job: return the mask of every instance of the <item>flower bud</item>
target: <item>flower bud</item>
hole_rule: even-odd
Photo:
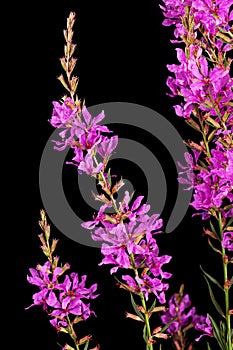
[[[131,313],[126,312],[125,315],[126,318],[129,318],[133,319],[137,321],[144,322],[140,317]]]

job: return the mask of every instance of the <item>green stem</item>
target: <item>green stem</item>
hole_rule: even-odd
[[[205,133],[203,132],[202,134],[204,143],[205,145],[207,154],[210,159],[211,156],[209,148],[208,141],[207,141]]]
[[[231,339],[231,322],[229,310],[230,310],[229,305],[229,288],[231,288],[227,285],[228,281],[228,260],[227,262],[225,258],[226,254],[225,249],[226,248],[222,247],[223,267],[224,284],[225,302],[225,315],[226,319],[227,337],[227,342],[228,350],[233,350],[233,347]],[[223,230],[222,227],[222,217],[220,211],[219,213],[219,217],[218,222],[219,220],[219,226],[221,237],[222,237]]]
[[[145,312],[145,322],[147,330],[149,340],[151,337],[151,332],[149,320],[149,316],[147,310],[146,302],[142,292],[140,289],[139,294],[141,301],[142,306]],[[138,271],[135,265],[134,255],[131,252],[130,256],[134,271],[136,277],[139,277]],[[153,344],[151,343],[149,344],[147,344],[147,347],[150,349],[148,350],[153,350]],[[139,287],[139,284],[138,285]]]
[[[72,339],[75,345],[76,350],[80,350],[80,348],[77,342],[77,337],[72,324],[68,315],[67,314],[67,319],[69,326],[69,333],[68,333]]]
[[[208,142],[206,137],[205,130],[205,126],[203,125],[203,121],[198,111],[199,110],[197,110],[199,122],[201,127],[201,132],[203,139],[206,149],[207,156],[210,158],[211,156]]]
[[[119,214],[119,211],[117,207],[116,202],[112,194],[111,193],[107,193],[109,196],[113,205],[114,209],[117,214]],[[104,182],[107,188],[107,184],[103,171],[102,171],[98,174],[101,175],[102,179],[103,183]],[[97,161],[96,156],[93,155],[93,158],[97,166],[99,165],[98,160]]]

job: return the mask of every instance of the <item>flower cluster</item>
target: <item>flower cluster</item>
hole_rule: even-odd
[[[190,15],[191,19],[188,23],[191,26],[195,29],[205,30],[210,41],[215,36],[223,37],[219,35],[219,30],[222,29],[229,30],[229,22],[233,20],[233,12],[228,13],[233,3],[233,0],[215,0],[217,1],[207,0],[204,1],[200,0],[162,0],[165,5],[159,5],[162,10],[165,17],[162,24],[165,26],[175,25],[174,36],[177,38],[181,37],[183,39],[178,42],[182,42],[184,41],[184,36],[189,34],[189,29],[187,26],[187,17]],[[216,38],[215,45],[222,46],[222,41]],[[195,32],[194,39],[198,35]],[[172,40],[173,42],[177,42],[177,41]],[[182,22],[181,19],[185,19]]]
[[[225,149],[221,144],[217,144],[216,147],[211,149],[211,156],[209,159],[209,163],[204,167],[198,163],[198,157],[193,156],[189,153],[185,155],[187,163],[185,166],[179,162],[179,164],[183,171],[179,172],[179,176],[178,181],[184,184],[190,185],[187,189],[193,188],[194,196],[193,194],[193,199],[190,203],[202,216],[203,220],[209,219],[211,215],[215,216],[217,210],[221,209],[221,213],[225,218],[233,216],[233,206],[232,208],[233,195],[232,191],[233,187],[233,173],[232,166],[233,148]]]
[[[98,211],[91,221],[84,222],[82,226],[91,231],[93,240],[102,241],[101,252],[104,257],[98,265],[109,264],[114,266],[109,270],[111,274],[116,273],[120,269],[129,270],[128,274],[122,274],[120,281],[118,278],[118,285],[141,298],[146,313],[144,301],[148,301],[151,294],[163,305],[166,301],[165,292],[169,287],[167,281],[172,275],[171,273],[162,271],[162,266],[171,260],[171,256],[167,255],[159,255],[159,247],[154,236],[161,232],[163,221],[158,214],[148,215],[150,209],[150,205],[143,203],[144,196],[139,196],[134,200],[127,190],[121,202],[117,203],[114,196],[125,183],[121,180],[114,183],[110,170],[106,170],[107,163],[113,151],[117,145],[117,135],[110,138],[101,135],[104,132],[110,132],[107,127],[96,124],[105,117],[103,112],[98,116],[93,119],[85,106],[79,114],[78,109],[72,107],[74,102],[67,104],[67,98],[63,103],[66,107],[53,110],[53,116],[50,122],[54,127],[61,128],[65,128],[59,136],[66,137],[62,142],[56,141],[55,149],[62,150],[69,145],[75,152],[74,162],[68,162],[68,164],[75,164],[79,172],[82,170],[87,174],[96,178],[102,190],[102,194],[98,195],[94,195],[96,200],[103,202]],[[85,127],[77,120],[82,115],[86,123]],[[103,158],[103,162],[99,163],[96,157],[97,154]],[[112,210],[112,213],[106,212],[106,208]],[[72,109],[75,110],[76,117],[72,114]],[[63,116],[73,116],[67,119]],[[75,134],[77,140],[73,139]],[[92,167],[95,161],[95,168]],[[53,106],[58,106],[55,102]],[[66,111],[70,107],[70,112]],[[64,119],[64,123],[59,122]],[[57,148],[62,144],[62,148]]]
[[[226,59],[226,52],[232,49],[233,43],[229,22],[233,20],[233,10],[229,15],[229,10],[233,2],[228,0],[224,1],[214,1],[210,0],[206,1],[193,0],[187,1],[175,1],[163,0],[166,7],[160,5],[166,18],[162,24],[168,26],[175,24],[176,28],[174,33],[176,38],[180,37],[182,40],[177,42],[186,44],[185,50],[180,48],[176,48],[179,65],[173,64],[167,66],[168,70],[173,73],[175,77],[169,76],[167,80],[167,84],[171,91],[170,96],[182,96],[185,103],[182,102],[174,107],[177,115],[185,118],[190,119],[191,113],[194,112],[212,123],[218,123],[227,122],[227,126],[232,125],[232,107],[231,103],[233,96],[232,88],[233,84],[233,80],[230,76],[230,66],[232,59]],[[189,123],[193,126],[199,128],[197,124],[189,120]],[[221,116],[225,117],[221,121]]]
[[[153,235],[160,233],[159,229],[162,227],[163,223],[162,219],[159,219],[157,214],[150,216],[146,213],[150,210],[150,205],[146,204],[142,204],[143,196],[137,197],[133,203],[129,206],[130,198],[129,192],[125,190],[125,195],[123,199],[119,204],[119,208],[117,214],[110,215],[103,213],[104,205],[100,209],[101,215],[98,213],[94,221],[89,221],[82,224],[82,226],[91,230],[94,228],[92,235],[93,240],[103,241],[101,251],[104,256],[103,261],[98,265],[107,264],[111,264],[115,266],[109,271],[114,274],[119,268],[128,269],[142,269],[143,272],[140,277],[137,274],[134,278],[128,275],[123,275],[122,278],[133,293],[137,294],[141,291],[147,301],[149,293],[153,293],[163,305],[165,302],[165,296],[164,291],[168,289],[168,283],[165,283],[161,280],[171,278],[171,273],[163,272],[161,268],[163,264],[167,263],[171,260],[171,256],[165,255],[159,257],[159,248]]]
[[[199,341],[203,336],[207,335],[212,337],[213,335],[209,317],[207,316],[205,317],[196,313],[196,308],[192,306],[190,298],[188,294],[183,294],[184,289],[184,285],[181,285],[179,292],[172,295],[168,302],[168,308],[162,312],[161,312],[160,316],[163,323],[165,325],[169,324],[167,331],[171,336],[176,349],[186,348],[188,345],[192,350],[191,342],[187,342],[187,333],[189,330],[194,328],[197,331],[201,331],[201,335],[195,338],[195,341]]]
[[[233,1],[225,0],[173,0],[163,0],[164,6],[160,5],[166,18],[162,24],[166,26],[175,25],[173,43],[185,43],[185,49],[176,48],[179,65],[172,64],[166,67],[175,75],[167,78],[167,86],[171,89],[170,97],[182,98],[181,103],[174,106],[176,114],[181,117],[201,135],[202,139],[199,143],[191,141],[185,143],[193,150],[184,154],[186,165],[179,162],[180,170],[178,181],[189,186],[185,190],[193,189],[193,200],[189,203],[204,220],[209,220],[209,228],[204,228],[210,247],[222,257],[224,281],[223,285],[203,270],[213,303],[222,318],[219,327],[210,315],[202,316],[196,314],[196,308],[192,306],[188,294],[183,295],[183,285],[178,293],[173,295],[166,306],[166,292],[169,287],[168,280],[173,274],[163,271],[163,265],[169,263],[172,257],[168,255],[160,255],[157,237],[162,231],[163,221],[158,214],[149,215],[150,205],[143,202],[144,196],[135,197],[125,190],[123,200],[117,201],[115,196],[124,184],[123,180],[116,181],[108,168],[108,162],[118,144],[118,135],[108,136],[113,132],[101,123],[105,117],[104,110],[94,118],[76,94],[78,79],[72,75],[76,60],[73,56],[75,46],[72,41],[75,13],[70,13],[64,35],[66,41],[64,57],[60,60],[67,77],[60,75],[59,79],[70,95],[64,95],[60,102],[54,101],[50,124],[60,131],[58,140],[53,140],[55,150],[73,149],[74,155],[73,160],[66,163],[75,165],[80,175],[84,173],[95,178],[101,189],[101,194],[94,194],[94,198],[102,203],[99,210],[91,220],[85,222],[81,225],[90,231],[93,240],[102,242],[101,251],[103,258],[99,265],[112,265],[110,272],[115,278],[119,287],[129,292],[132,307],[135,314],[126,312],[126,317],[142,322],[144,325],[142,334],[148,350],[153,350],[153,345],[160,338],[166,339],[171,338],[176,349],[192,349],[192,343],[187,342],[186,333],[191,328],[202,333],[194,340],[198,341],[204,336],[216,338],[221,350],[232,350],[230,317],[231,313],[229,302],[232,279],[229,275],[228,267],[233,261],[231,254],[233,250],[233,227],[231,226],[233,213],[233,119],[232,91],[233,81],[230,75],[231,58],[227,58],[227,53],[233,46],[233,35],[229,23],[233,18],[233,13],[229,11]],[[53,255],[57,242],[54,238],[50,245],[50,229],[42,210],[40,225],[44,232],[39,236],[47,261],[42,265],[29,269],[28,282],[38,287],[39,291],[33,295],[33,304],[28,307],[42,306],[50,318],[50,322],[58,332],[68,333],[74,342],[74,348],[66,343],[62,350],[79,350],[81,345],[87,350],[91,336],[77,337],[74,326],[81,321],[86,321],[91,315],[95,315],[90,306],[90,300],[96,298],[97,283],[86,288],[86,275],[80,277],[77,273],[66,273],[70,268],[69,264],[59,265],[59,259]],[[214,296],[210,283],[214,283],[225,293],[225,315]],[[164,325],[151,329],[151,316],[160,312],[160,322]]]
[[[28,282],[39,287],[40,291],[33,295],[33,304],[29,307],[37,305],[41,305],[46,312],[52,317],[51,323],[59,332],[62,327],[67,327],[68,323],[66,317],[70,314],[81,317],[84,321],[92,314],[96,314],[90,310],[90,304],[85,304],[82,300],[96,298],[98,296],[94,294],[97,288],[97,284],[92,285],[90,288],[86,288],[85,285],[87,275],[82,276],[80,282],[78,274],[73,272],[69,275],[65,275],[64,281],[61,284],[58,279],[69,267],[67,263],[62,267],[57,267],[53,270],[49,260],[43,266],[39,265],[35,268],[30,268],[29,270],[31,275],[27,277]],[[51,309],[52,307],[52,311],[48,311]]]
[[[75,165],[80,173],[84,172],[89,175],[94,176],[104,169],[107,163],[109,158],[112,154],[118,143],[118,136],[108,137],[103,135],[111,132],[107,127],[99,124],[104,118],[105,116],[103,111],[97,116],[93,118],[87,109],[86,106],[80,107],[80,100],[77,104],[69,97],[65,97],[64,101],[61,103],[54,101],[53,106],[52,116],[50,120],[51,125],[56,128],[63,129],[59,134],[61,141],[54,140],[56,150],[62,151],[67,148],[72,148],[75,154],[71,162],[66,163]],[[96,164],[97,162],[96,157],[99,155],[103,161]]]
[[[131,269],[137,269],[140,267],[143,271],[141,276],[134,276],[135,280],[130,276],[125,275],[121,277],[133,291],[138,295],[141,291],[147,300],[149,293],[153,292],[161,303],[165,303],[165,296],[164,291],[168,289],[168,284],[161,281],[172,276],[170,273],[162,272],[161,266],[170,261],[171,256],[159,256],[159,249],[155,239],[151,235],[158,233],[162,225],[162,219],[158,219],[158,213],[151,216],[147,214],[150,209],[150,205],[146,204],[142,204],[143,196],[137,197],[135,201],[130,205],[131,198],[129,192],[125,191],[124,199],[117,206],[112,194],[116,193],[123,184],[122,181],[111,189],[111,175],[105,172],[106,165],[114,149],[116,148],[118,140],[117,135],[110,138],[102,135],[110,131],[106,126],[97,124],[104,118],[104,112],[100,113],[97,117],[93,118],[85,106],[79,113],[80,100],[77,107],[71,98],[66,98],[61,106],[57,101],[53,103],[54,107],[52,117],[50,123],[55,127],[64,129],[59,135],[64,139],[61,141],[55,141],[57,150],[63,150],[67,147],[73,148],[75,153],[74,162],[67,162],[77,166],[79,172],[83,171],[87,174],[97,178],[105,195],[99,196],[98,199],[104,202],[94,220],[83,223],[82,226],[88,229],[95,229],[92,235],[93,240],[103,240],[101,251],[104,256],[104,258],[100,264],[111,264],[116,265],[111,269],[111,273],[116,272],[118,268]],[[105,213],[105,208],[110,208],[115,209],[115,213],[111,215]],[[103,162],[99,163],[95,156],[98,154],[103,158]],[[106,195],[111,196],[109,201]]]
[[[208,243],[213,250],[220,255],[224,263],[223,268],[224,284],[220,283],[212,276],[203,271],[208,283],[209,292],[214,305],[222,317],[219,327],[211,316],[198,321],[197,326],[208,334],[212,332],[210,327],[214,327],[214,335],[221,349],[232,349],[231,321],[230,316],[232,312],[229,305],[232,277],[229,270],[229,264],[233,262],[232,256],[233,244],[232,240],[233,194],[233,169],[232,165],[233,151],[233,80],[231,76],[231,68],[232,58],[228,57],[228,52],[233,49],[233,36],[231,24],[233,20],[232,0],[192,0],[178,1],[163,0],[164,5],[159,5],[165,17],[162,25],[167,26],[175,25],[174,35],[176,40],[171,40],[172,43],[183,43],[185,48],[176,48],[178,64],[170,64],[166,66],[173,75],[167,78],[167,85],[170,90],[169,96],[182,101],[178,104],[174,105],[175,113],[200,134],[200,142],[186,141],[186,145],[192,149],[184,155],[186,164],[178,163],[181,168],[178,178],[179,182],[187,185],[186,190],[193,189],[193,198],[190,204],[196,212],[192,216],[201,215],[202,220],[208,221],[210,227],[204,227],[204,232],[208,237]],[[218,285],[225,295],[225,314],[221,309],[212,290],[212,284]],[[226,331],[220,332],[225,327]],[[175,327],[174,323],[171,327]]]
[[[91,315],[97,316],[91,308],[88,300],[96,298],[99,295],[95,293],[97,289],[97,284],[93,284],[88,288],[85,286],[87,277],[86,275],[80,276],[74,272],[67,274],[71,266],[67,263],[59,266],[59,258],[53,256],[57,244],[57,240],[53,239],[50,245],[50,227],[47,223],[45,212],[42,209],[40,225],[43,231],[39,236],[42,246],[42,250],[48,259],[43,265],[38,264],[35,269],[30,267],[27,279],[29,283],[38,287],[39,291],[33,294],[33,303],[25,309],[29,309],[33,306],[41,306],[48,316],[51,324],[59,334],[59,332],[69,333],[75,344],[75,349],[66,343],[63,350],[67,349],[71,350],[78,349],[80,345],[87,345],[91,339],[90,335],[78,339],[76,332],[74,330],[74,325],[82,321],[86,321]]]

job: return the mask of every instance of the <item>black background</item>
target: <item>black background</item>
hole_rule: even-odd
[[[11,84],[12,98],[10,107],[13,123],[13,131],[17,134],[9,142],[12,148],[10,162],[13,167],[13,176],[9,206],[8,235],[10,239],[9,259],[11,268],[6,270],[10,281],[6,293],[11,299],[6,305],[8,339],[10,348],[54,350],[59,348],[57,342],[61,341],[40,308],[23,309],[32,303],[32,294],[38,290],[27,283],[26,277],[29,268],[45,261],[39,246],[39,213],[43,206],[40,196],[38,178],[40,158],[47,140],[54,130],[48,122],[52,111],[52,101],[57,100],[65,93],[56,77],[61,73],[59,58],[63,56],[63,31],[70,11],[76,12],[74,41],[78,44],[76,54],[78,58],[76,73],[79,77],[78,96],[85,100],[87,106],[108,102],[126,102],[135,103],[151,108],[166,117],[176,128],[184,139],[197,137],[183,120],[176,115],[173,108],[174,100],[167,96],[166,80],[168,75],[167,64],[177,63],[175,47],[170,41],[173,37],[173,29],[162,26],[163,15],[156,1],[127,1],[119,0],[115,2],[78,0],[74,1],[47,2],[42,1],[18,8],[11,18],[15,29],[9,45],[13,51],[11,69],[13,76]],[[80,332],[84,335],[90,333],[101,343],[101,350],[124,349],[145,349],[141,334],[141,324],[124,317],[126,311],[132,312],[129,296],[126,292],[118,288],[109,272],[110,266],[97,267],[102,257],[98,249],[84,246],[70,240],[51,223],[52,235],[59,239],[57,253],[63,262],[69,262],[73,271],[77,271],[80,275],[87,274],[89,284],[98,283],[100,296],[91,303],[97,315],[80,326]],[[211,273],[218,273],[216,266],[221,266],[221,262],[213,257],[202,234],[203,223],[199,217],[190,218],[194,211],[190,207],[185,217],[173,233],[159,238],[162,254],[168,254],[173,256],[172,262],[165,266],[164,270],[172,272],[168,297],[178,290],[181,283],[185,283],[185,290],[189,295],[199,314],[205,314],[213,311],[204,279],[201,274],[199,266],[201,264]],[[75,168],[68,166],[64,171],[64,181],[68,199],[75,205],[72,185],[76,185]],[[173,203],[176,195],[174,180],[175,173],[171,171],[167,181],[174,185],[174,191],[169,192],[168,212],[164,212],[165,219],[169,214],[169,203]],[[138,192],[145,192],[145,187],[131,171],[135,169],[129,165],[128,177],[137,182]],[[153,147],[158,159],[163,160],[162,147]],[[174,164],[164,162],[164,172],[174,169]],[[141,130],[141,144],[145,142]],[[158,325],[156,318],[154,326]]]

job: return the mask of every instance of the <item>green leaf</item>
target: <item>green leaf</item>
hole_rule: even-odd
[[[216,300],[211,287],[209,282],[206,276],[204,274],[204,277],[207,283],[211,299],[212,302],[216,309],[223,318],[224,316],[224,314],[220,306]]]
[[[155,299],[148,311],[149,312],[151,312],[154,308],[156,304],[157,301],[156,298]]]
[[[213,138],[216,132],[216,130],[213,130],[208,136],[208,142],[210,142]]]
[[[147,328],[146,323],[143,328],[143,338],[147,345],[148,341]]]
[[[206,165],[203,161],[199,160],[199,162],[203,168],[204,169],[206,169]]]
[[[89,342],[89,340],[87,340],[87,342],[85,344],[84,350],[88,350]]]
[[[208,239],[208,243],[210,246],[216,253],[221,254],[221,251],[213,245],[210,239]]]
[[[219,238],[219,236],[215,229],[215,228],[211,221],[210,222],[210,226],[212,231],[215,235],[218,240]]]
[[[209,343],[207,341],[207,350],[211,350]]]
[[[226,226],[226,227],[230,226],[233,222],[233,217],[231,217],[228,222]]]
[[[205,276],[212,282],[218,286],[223,292],[224,290],[224,289],[218,281],[206,272],[204,270],[200,264],[200,267]]]
[[[223,339],[225,339],[226,330],[226,326],[225,322],[220,321],[220,331]]]
[[[167,330],[167,329],[178,317],[177,316],[175,317],[164,326],[160,331],[160,333],[165,333],[163,332]]]
[[[144,321],[145,321],[143,314],[138,310],[137,304],[136,304],[133,296],[132,293],[130,293],[132,306],[133,306],[134,310],[139,317]]]
[[[111,178],[111,174],[110,173],[111,169],[109,167],[108,174],[108,181],[111,188],[112,183]]]
[[[210,319],[213,330],[213,333],[214,337],[217,341],[219,345],[222,350],[226,350],[226,348],[224,338],[223,340],[220,334],[220,331],[217,325],[211,316],[208,314],[209,319]]]

